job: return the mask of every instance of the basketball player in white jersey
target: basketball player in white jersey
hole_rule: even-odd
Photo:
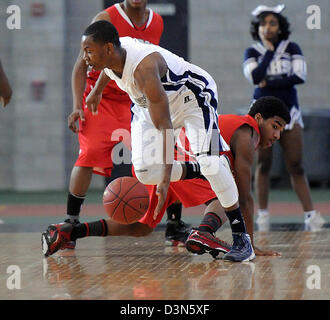
[[[98,105],[102,97],[102,91],[111,79],[115,81],[119,88],[128,93],[133,104],[132,109],[131,135],[132,143],[132,161],[138,181],[147,185],[157,185],[158,202],[154,216],[155,221],[165,201],[170,181],[179,181],[184,174],[183,164],[174,160],[174,135],[184,127],[193,153],[196,157],[201,172],[209,182],[225,211],[231,226],[233,237],[232,249],[224,255],[223,259],[233,261],[248,261],[255,258],[250,238],[246,231],[245,224],[238,203],[238,191],[228,164],[223,156],[219,156],[220,152],[225,151],[228,147],[221,138],[218,126],[217,101],[217,90],[215,82],[207,72],[170,52],[156,45],[142,43],[135,39],[128,37],[119,38],[116,28],[108,21],[97,21],[87,27],[82,38],[83,59],[94,69],[102,71],[96,84],[86,100],[87,108],[96,115]],[[47,241],[47,248],[61,245],[61,238],[65,239],[71,228],[65,224],[52,229],[52,235]]]
[[[157,185],[158,203],[155,212],[155,220],[165,201],[170,181],[179,181],[184,172],[181,164],[173,160],[174,140],[174,133],[184,127],[192,149],[196,157],[202,173],[210,183],[212,188],[225,210],[230,222],[234,240],[232,250],[224,256],[224,260],[241,261],[248,261],[255,258],[249,237],[246,232],[245,225],[238,203],[238,191],[233,177],[225,159],[219,156],[219,152],[225,151],[228,147],[220,137],[217,119],[217,90],[215,82],[207,72],[170,52],[158,46],[143,43],[129,37],[119,38],[117,30],[111,23],[104,21],[98,21],[89,26],[85,31],[82,41],[82,48],[84,52],[84,59],[95,69],[103,70],[95,86],[86,101],[88,108],[95,113],[102,94],[103,89],[110,79],[113,79],[120,88],[128,93],[133,103],[132,110],[131,136],[132,140],[132,162],[134,166],[136,175],[140,182],[146,184]],[[160,148],[154,154],[152,149],[149,153],[151,139],[159,141]],[[150,140],[145,139],[148,131]],[[156,158],[160,153],[162,158]]]

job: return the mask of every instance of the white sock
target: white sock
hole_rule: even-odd
[[[258,209],[257,213],[259,217],[260,216],[265,216],[269,215],[269,213],[268,209]]]
[[[314,210],[310,210],[312,211],[308,211],[306,212],[305,210],[304,215],[305,219],[309,218],[315,215],[316,211]]]

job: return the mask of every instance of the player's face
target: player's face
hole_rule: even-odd
[[[260,148],[264,149],[267,148],[271,147],[276,141],[280,139],[280,136],[283,131],[286,124],[286,122],[280,117],[276,116],[271,118],[265,119],[261,118],[259,122],[259,127],[261,136],[260,141]]]
[[[106,67],[107,59],[106,60],[108,50],[107,49],[107,45],[94,42],[92,38],[88,36],[83,36],[82,40],[83,58],[89,66],[96,70],[101,70],[105,68]]]
[[[259,36],[261,39],[265,39],[271,41],[275,39],[277,39],[280,28],[279,26],[279,22],[276,16],[272,14],[269,14],[260,21],[258,32],[259,32]]]

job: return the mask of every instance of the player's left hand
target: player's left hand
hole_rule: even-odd
[[[158,196],[158,202],[156,207],[154,213],[153,219],[156,220],[157,217],[164,205],[167,197],[168,188],[169,188],[170,181],[163,181],[157,185],[156,195]]]
[[[278,252],[270,250],[262,250],[254,246],[254,251],[256,256],[280,256],[282,255]]]
[[[262,80],[259,84],[258,86],[261,88],[262,88],[266,87],[267,83],[266,84],[266,80]]]

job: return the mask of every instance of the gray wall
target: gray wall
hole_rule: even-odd
[[[5,53],[5,69],[9,70],[10,82],[14,91],[12,102],[6,111],[6,116],[2,111],[1,120],[1,129],[9,133],[7,139],[1,143],[1,177],[0,186],[4,189],[25,190],[36,189],[40,190],[47,189],[57,189],[62,187],[64,178],[63,167],[64,162],[62,145],[64,136],[63,123],[63,70],[64,36],[63,1],[47,1],[47,16],[34,18],[30,14],[30,6],[33,1],[29,0],[14,2],[21,8],[22,20],[21,30],[14,30],[6,31],[7,35]],[[32,81],[45,81],[45,92],[43,101],[34,101],[32,97]],[[6,17],[1,16],[2,30],[6,27]],[[9,173],[2,164],[11,166]],[[2,2],[2,13],[7,11]],[[4,51],[1,50],[1,58]]]
[[[66,119],[72,108],[71,86],[70,82],[72,68],[79,50],[80,38],[83,29],[102,8],[103,0],[43,0],[46,6],[46,15],[42,17],[31,17],[30,10],[31,0],[18,0],[14,3],[20,6],[22,13],[22,30],[7,30],[6,25],[6,8],[12,1],[0,0],[0,56],[14,91],[13,101],[5,110],[0,110],[0,190],[59,190],[67,188],[70,171],[78,153],[77,137],[67,129]],[[252,43],[249,33],[250,11],[261,2],[252,0],[190,0],[189,5],[190,14],[189,31],[189,52],[190,60],[210,72],[217,81],[221,106],[220,113],[233,113],[248,106],[253,88],[243,76],[241,65],[244,50]],[[330,41],[329,0],[306,1],[298,0],[282,1],[287,4],[286,14],[291,22],[293,31],[292,39],[301,46],[306,57],[308,68],[307,83],[298,88],[300,103],[303,108],[330,108],[330,79],[329,75],[330,57],[329,53]],[[306,9],[311,3],[321,6],[322,22],[322,30],[308,30],[306,26]],[[41,101],[33,101],[31,82],[41,80],[46,82],[44,97]],[[103,187],[102,177],[94,176],[92,187]],[[275,5],[276,1],[265,1],[261,3]]]

